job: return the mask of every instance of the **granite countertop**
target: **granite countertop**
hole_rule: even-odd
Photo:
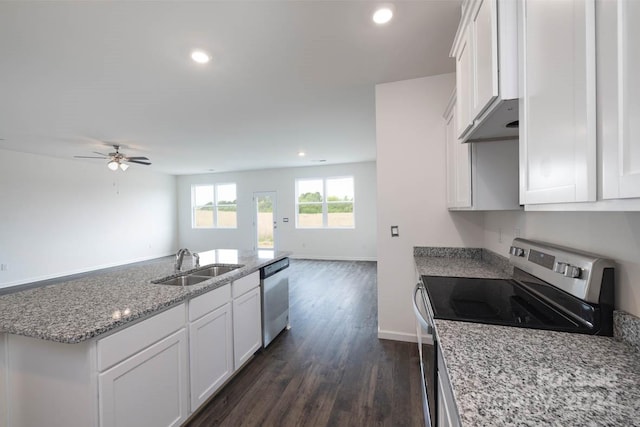
[[[435,329],[462,426],[499,425],[537,426],[544,425],[580,426],[621,425],[640,425],[640,356],[632,342],[626,343],[614,338],[504,326],[435,319]],[[485,249],[471,248],[414,248],[414,258],[417,270],[422,275],[492,278],[511,278],[511,270],[507,259]],[[640,337],[640,320],[623,312],[616,312],[614,319],[619,336]]]
[[[462,426],[501,425],[536,426],[547,425],[570,426],[623,426],[640,425],[640,355],[628,345],[612,338],[560,332],[442,320],[437,319],[434,324]]]
[[[506,259],[492,252],[485,249],[475,248],[430,248],[420,247],[414,249],[414,259],[417,270],[420,275],[485,278],[497,279],[508,278],[512,277],[512,268]]]
[[[229,273],[186,287],[155,284],[150,281],[174,275],[175,256],[165,257],[140,265],[126,266],[110,272],[93,274],[77,279],[0,296],[0,332],[9,333],[64,343],[78,343],[101,335],[134,321],[154,314],[188,299],[215,289],[231,281],[256,271],[261,267],[288,256],[287,252],[259,251],[242,251],[226,249],[219,249],[200,253],[201,266],[214,263],[227,264],[239,264],[244,266]],[[188,256],[184,263],[192,261]]]

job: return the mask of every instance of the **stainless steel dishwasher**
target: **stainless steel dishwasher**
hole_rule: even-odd
[[[288,257],[263,267],[260,271],[262,298],[262,316],[263,346],[266,348],[282,330],[290,327],[289,320],[289,271],[288,273],[289,261]]]

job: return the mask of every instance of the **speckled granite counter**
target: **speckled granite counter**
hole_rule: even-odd
[[[618,339],[625,339],[628,344],[614,338],[435,319],[435,328],[462,425],[466,427],[485,426],[538,426],[547,425],[570,426],[640,426],[640,355],[636,350],[640,333],[640,319],[618,311],[614,317]],[[485,249],[468,248],[414,248],[414,261],[420,275],[492,278],[510,278],[512,272],[505,258]]]
[[[221,250],[200,252],[201,265],[215,263],[240,264],[244,266],[221,276],[212,278],[198,284],[185,287],[154,284],[149,281],[173,275],[175,257],[166,257],[141,265],[126,267],[114,272],[100,273],[70,281],[0,296],[0,332],[10,333],[65,343],[78,343],[98,336],[138,319],[147,317],[185,300],[212,290],[230,281],[251,273],[262,267],[290,255],[285,252]]]
[[[528,426],[556,425],[561,426],[625,426],[640,425],[640,355],[625,344],[610,338],[549,331],[441,320],[436,320],[436,331],[461,421],[463,426],[509,425]]]
[[[510,278],[512,274],[512,269],[506,259],[492,252],[485,249],[475,248],[440,248],[416,247],[414,250],[414,259],[417,270],[420,275],[463,277],[492,278]]]

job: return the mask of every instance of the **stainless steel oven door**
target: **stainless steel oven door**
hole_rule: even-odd
[[[413,298],[413,306],[416,318],[416,328],[421,370],[422,400],[425,420],[425,425],[429,427],[436,426],[437,421],[437,400],[436,396],[437,384],[436,375],[437,359],[436,343],[430,306],[426,290],[423,284],[419,282],[414,289]]]

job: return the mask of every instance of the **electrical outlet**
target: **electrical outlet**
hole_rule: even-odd
[[[517,237],[521,237],[521,229],[519,228],[515,228],[514,231],[514,237],[519,238]]]
[[[3,263],[4,264],[0,264],[0,271],[7,271],[8,269],[8,265]]]
[[[503,232],[502,228],[499,228],[498,231],[498,243],[503,243]]]

